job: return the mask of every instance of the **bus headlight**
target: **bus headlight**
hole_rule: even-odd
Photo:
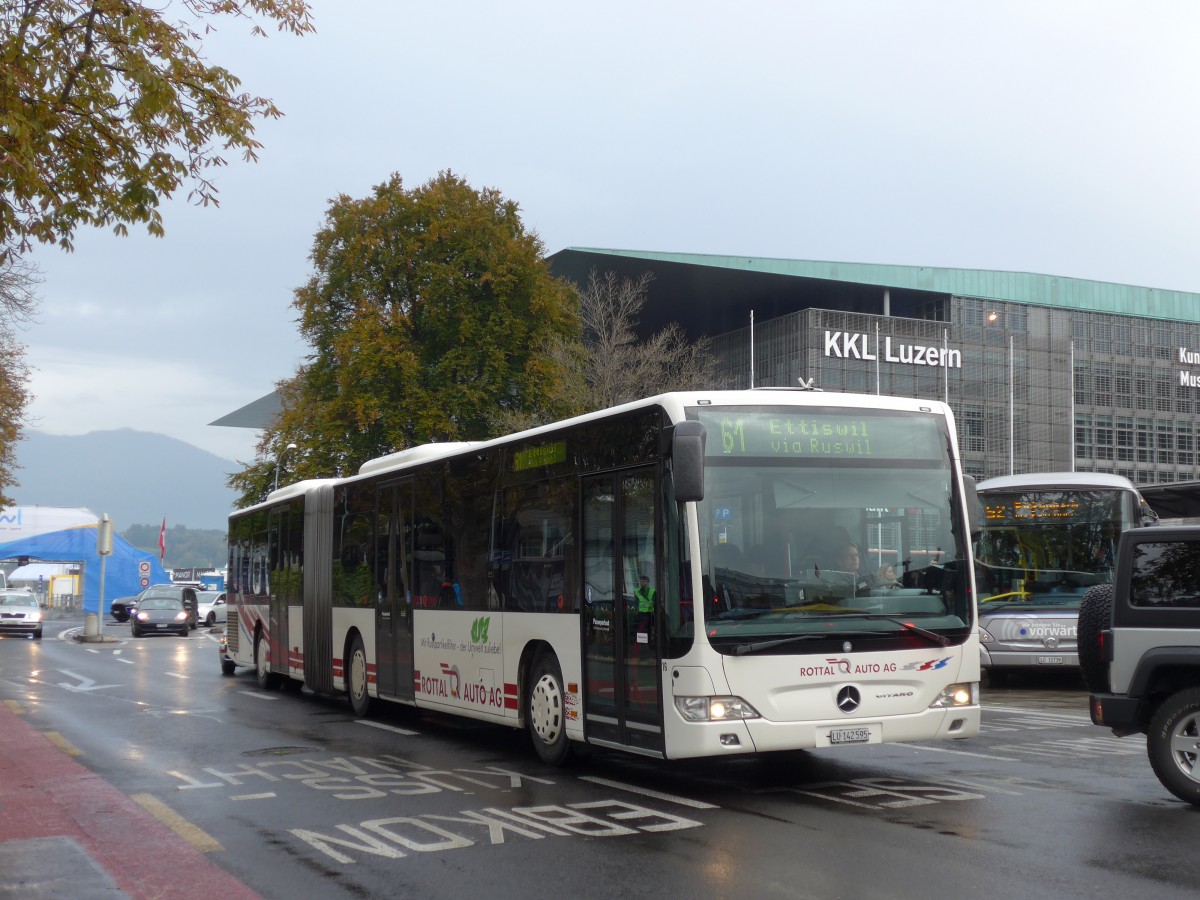
[[[730,696],[702,697],[676,697],[674,702],[678,710],[685,720],[698,722],[707,721],[724,721],[759,718],[760,714],[750,704],[740,697]]]
[[[943,689],[931,704],[929,708],[951,708],[978,705],[978,682],[966,683],[952,684]]]

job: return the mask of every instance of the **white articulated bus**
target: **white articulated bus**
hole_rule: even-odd
[[[1101,473],[1049,472],[996,477],[978,483],[978,497],[983,506],[982,528],[975,548],[980,599],[981,661],[991,684],[999,686],[1011,673],[1024,669],[1078,667],[1077,624],[1081,599],[1090,586],[1111,583],[1117,541],[1121,531],[1158,521],[1133,484],[1124,477]]]
[[[360,716],[378,699],[527,729],[542,760],[558,764],[576,741],[664,758],[715,756],[837,745],[971,737],[979,732],[979,656],[969,519],[977,510],[972,481],[962,478],[951,411],[941,402],[777,389],[667,394],[487,442],[420,446],[368,462],[352,477],[291,484],[229,519],[228,640],[221,648],[222,667],[253,666],[264,689],[291,678],[323,693],[345,692]],[[884,554],[902,563],[900,575],[883,579],[860,569],[865,557]]]

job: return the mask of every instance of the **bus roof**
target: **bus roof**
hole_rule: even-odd
[[[977,486],[977,492],[1024,490],[1033,488],[1054,489],[1097,489],[1128,490],[1136,493],[1137,489],[1128,478],[1107,473],[1073,472],[1043,472],[999,476],[979,482]]]
[[[401,471],[413,463],[451,457],[473,450],[485,450],[517,439],[535,437],[568,426],[599,420],[624,412],[660,405],[675,419],[682,419],[686,409],[705,406],[790,404],[818,407],[825,405],[847,408],[936,413],[953,422],[952,408],[938,400],[855,393],[846,393],[775,386],[750,389],[678,391],[656,395],[484,441],[430,443],[400,450],[362,463],[357,473],[343,477],[303,480],[280,487],[259,503],[233,513],[237,515],[280,500],[302,495],[324,484],[344,483],[355,479],[393,470]]]

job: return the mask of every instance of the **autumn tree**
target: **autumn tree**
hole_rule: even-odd
[[[332,201],[309,255],[316,273],[294,294],[301,332],[312,351],[293,377],[278,385],[282,412],[258,445],[258,459],[229,481],[248,503],[259,499],[270,489],[279,448],[298,444],[287,456],[288,479],[348,474],[368,459],[425,442],[482,439],[496,435],[497,412],[533,407],[567,413],[554,391],[566,374],[545,348],[553,342],[578,340],[578,323],[569,286],[550,274],[540,239],[522,225],[517,204],[490,188],[476,190],[450,172],[443,173],[410,191],[396,174],[361,200],[342,195]]]
[[[159,203],[187,185],[190,199],[205,206],[218,200],[212,174],[233,152],[253,161],[261,144],[254,138],[255,121],[282,115],[270,100],[243,92],[237,76],[204,60],[204,39],[218,16],[248,23],[255,34],[265,35],[260,21],[300,36],[314,30],[305,0],[182,0],[170,5],[121,0],[0,0],[0,290],[3,298],[21,297],[32,312],[37,272],[21,260],[36,241],[71,249],[75,232],[80,226],[105,226],[124,236],[129,225],[145,225],[150,235],[164,234]],[[13,483],[14,450],[28,401],[29,372],[12,330],[16,317],[0,322],[0,336],[10,340],[0,374],[0,494]],[[0,317],[12,312],[5,304]]]
[[[274,22],[279,29],[302,35],[314,29],[304,0],[183,0],[172,5],[123,0],[0,0],[0,227],[0,254],[21,253],[34,241],[70,247],[77,226],[112,226],[119,235],[131,224],[144,224],[152,235],[164,233],[158,204],[187,183],[192,200],[205,205],[217,201],[210,171],[225,164],[227,152],[253,159],[260,145],[254,138],[254,120],[281,115],[271,100],[241,92],[239,79],[222,67],[207,64],[202,54],[205,33],[216,16],[228,16],[249,22],[254,33],[265,34],[258,21]]]
[[[13,503],[6,490],[15,483],[16,457],[15,450],[26,406],[30,399],[29,386],[30,374],[23,346],[18,334],[19,328],[30,319],[36,308],[36,287],[41,278],[33,266],[18,259],[0,262],[0,346],[5,347],[4,360],[0,368],[0,505],[7,506]]]

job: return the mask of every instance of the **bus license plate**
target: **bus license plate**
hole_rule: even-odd
[[[846,728],[844,729],[834,729],[829,732],[830,744],[840,744],[870,742],[870,728]]]
[[[1059,665],[1063,664],[1064,660],[1063,656],[1040,656],[1036,659],[1039,665]]]

